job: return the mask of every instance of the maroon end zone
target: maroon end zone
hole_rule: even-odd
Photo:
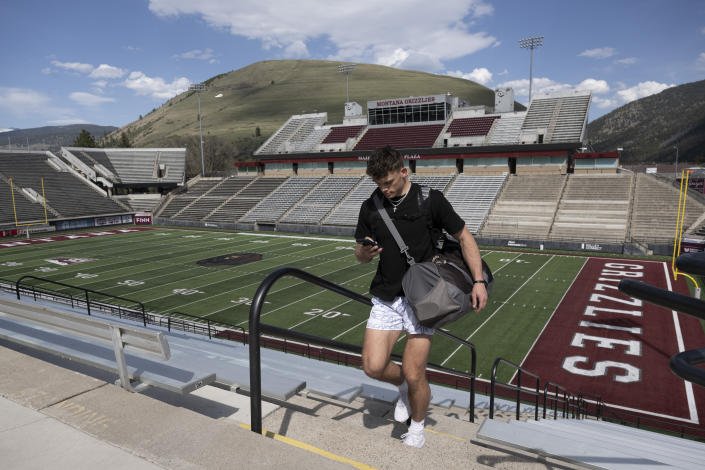
[[[19,246],[24,246],[49,243],[60,241],[73,240],[77,239],[98,237],[150,230],[154,229],[151,227],[133,227],[128,229],[98,230],[80,233],[72,233],[60,235],[56,235],[26,239],[21,239],[4,242],[0,242],[0,249],[5,248],[9,248]]]
[[[566,388],[573,393],[584,392],[599,395],[607,405],[664,419],[695,424],[705,423],[705,389],[688,383],[674,375],[669,368],[669,358],[683,349],[692,349],[705,346],[705,334],[699,321],[692,317],[677,313],[675,320],[672,311],[630,297],[618,291],[617,286],[620,280],[626,278],[636,279],[661,288],[669,289],[669,280],[674,291],[688,294],[688,288],[682,275],[674,282],[665,263],[634,260],[613,260],[601,258],[590,258],[557,308],[554,314],[523,363],[523,367]]]

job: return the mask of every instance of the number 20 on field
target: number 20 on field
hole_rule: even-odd
[[[335,318],[340,316],[347,317],[351,315],[343,313],[336,311],[327,311],[323,309],[316,308],[312,308],[311,310],[304,312],[304,315],[316,316],[322,313],[322,318]]]

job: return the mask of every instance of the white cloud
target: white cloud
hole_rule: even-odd
[[[645,82],[641,82],[634,86],[623,90],[617,91],[616,96],[622,104],[626,103],[655,94],[659,93],[668,88],[675,86],[675,84],[666,84],[653,81],[647,81]]]
[[[94,81],[93,84],[94,86],[100,88],[104,88],[107,86],[108,82],[105,80]]]
[[[109,102],[113,102],[116,100],[113,98],[104,97],[85,92],[74,92],[69,95],[70,99],[81,105],[86,106],[96,106],[102,103]]]
[[[465,79],[473,81],[484,85],[491,81],[493,75],[488,69],[483,67],[484,68],[475,68],[472,72],[468,73],[464,73],[460,71],[451,72],[447,72],[447,75],[451,76]]]
[[[91,72],[89,76],[92,78],[104,78],[113,79],[120,78],[125,75],[127,71],[120,68],[116,67],[106,64],[101,64]]]
[[[700,32],[703,34],[705,34],[705,27],[703,27]]]
[[[39,92],[30,89],[12,88],[4,88],[0,87],[0,114],[8,113],[22,115],[27,114],[47,106],[50,101],[49,97]]]
[[[289,58],[298,58],[309,57],[310,54],[306,45],[302,40],[298,40],[288,45],[284,50],[284,57]]]
[[[615,107],[619,104],[616,100],[608,98],[604,98],[593,96],[592,99],[592,104],[596,106],[601,109],[606,109]]]
[[[0,133],[9,132],[9,131],[13,131],[15,129],[9,128],[0,128]]]
[[[70,71],[82,73],[89,73],[93,70],[93,66],[91,64],[87,64],[75,62],[61,62],[57,60],[52,60],[51,64],[58,68]]]
[[[214,57],[212,49],[208,48],[204,50],[196,49],[189,51],[184,52],[180,54],[174,55],[173,58],[182,59],[187,59],[208,60]]]
[[[589,90],[595,94],[604,94],[610,92],[610,88],[605,80],[600,80],[589,78],[584,80],[576,86],[576,89],[583,90]]]
[[[508,69],[505,68],[502,72],[501,72],[496,75],[503,76],[508,75]]]
[[[433,71],[444,70],[443,61],[456,59],[495,45],[498,40],[486,32],[476,30],[474,19],[493,13],[494,7],[482,0],[447,0],[443,2],[443,14],[439,14],[439,4],[422,0],[390,0],[382,3],[377,0],[357,0],[353,2],[336,3],[334,7],[321,0],[304,0],[297,2],[285,0],[224,2],[217,0],[150,0],[149,7],[154,14],[161,16],[198,15],[211,27],[261,42],[263,48],[278,51],[284,56],[304,53],[311,50],[313,41],[326,41],[334,50],[327,58],[335,60],[372,63]]]
[[[626,65],[630,65],[634,64],[638,62],[638,59],[634,57],[627,57],[629,58],[624,58],[615,60],[614,62],[615,64]]]
[[[696,60],[696,67],[698,70],[705,71],[705,51],[704,53],[700,53],[697,59]]]
[[[611,47],[605,47],[601,48],[589,49],[580,53],[579,56],[587,57],[591,58],[600,59],[608,58],[614,56],[616,53],[615,49]]]
[[[172,97],[187,90],[191,83],[189,79],[182,77],[173,80],[172,82],[168,83],[161,77],[150,77],[139,71],[136,71],[131,73],[123,83],[126,87],[134,91],[139,95],[150,95],[154,100],[167,99]]]

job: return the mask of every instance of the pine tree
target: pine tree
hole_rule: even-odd
[[[73,142],[72,146],[76,147],[87,148],[93,148],[97,147],[95,139],[86,129],[82,129],[80,133]]]
[[[118,147],[124,148],[129,148],[132,146],[130,141],[126,133],[122,131]]]

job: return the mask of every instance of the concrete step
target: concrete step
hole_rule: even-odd
[[[450,408],[431,406],[426,418],[425,444],[422,449],[408,448],[401,440],[401,435],[407,431],[406,424],[393,421],[393,405],[372,399],[358,398],[349,403],[332,400],[318,395],[303,393],[291,398],[263,420],[263,429],[281,435],[318,447],[341,457],[380,469],[404,468],[413,469],[443,468],[454,469],[478,468],[513,469],[546,469],[546,462],[526,453],[472,444],[479,424],[469,422],[466,410],[456,407]],[[500,411],[495,415],[500,419],[513,418],[513,413]],[[487,410],[478,411],[479,419],[487,415]],[[576,468],[560,464],[557,468]]]

